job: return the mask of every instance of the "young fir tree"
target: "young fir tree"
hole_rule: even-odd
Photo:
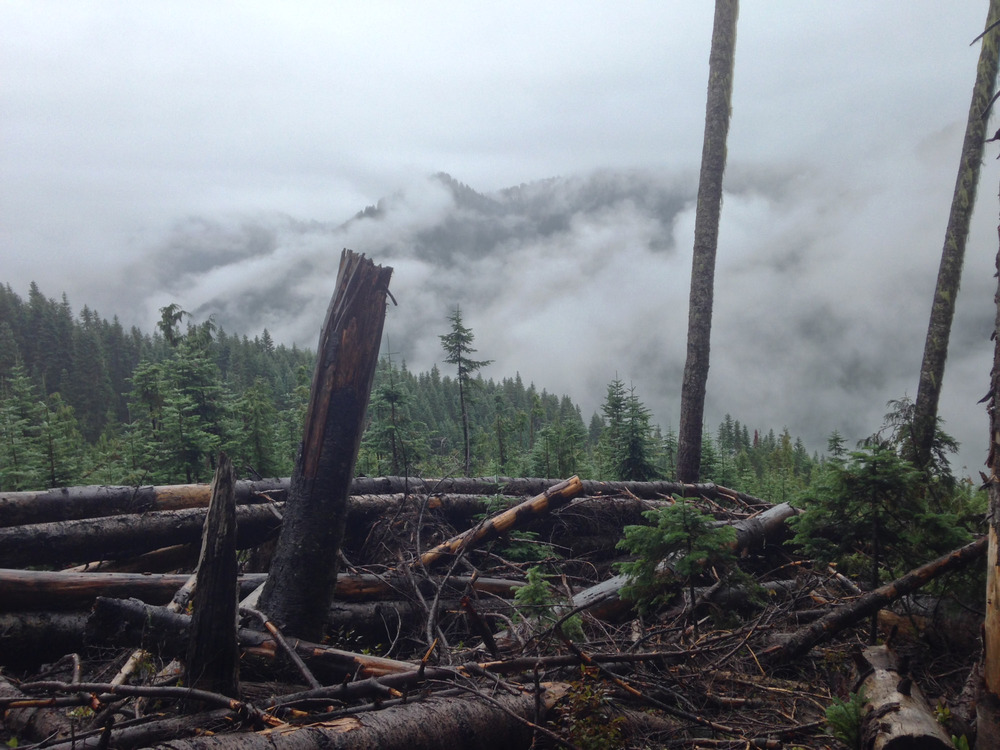
[[[633,387],[627,390],[620,379],[616,378],[609,384],[605,401],[601,408],[604,415],[605,425],[600,438],[599,453],[602,472],[607,479],[623,481],[649,481],[661,475],[656,465],[656,445],[651,427],[649,410],[641,403]]]
[[[53,393],[38,412],[41,419],[39,426],[39,443],[47,486],[52,488],[72,486],[80,482],[85,457],[84,442],[73,408],[63,400],[59,393]]]
[[[0,383],[0,491],[19,491],[43,489],[46,485],[43,454],[40,443],[39,428],[42,407],[30,378],[22,366],[15,365],[10,375]]]
[[[472,345],[474,337],[472,330],[463,326],[460,308],[457,306],[449,318],[451,329],[449,333],[439,336],[446,355],[445,361],[457,368],[457,378],[464,450],[464,474],[470,477],[472,460],[471,451],[469,405],[473,376],[482,368],[491,364],[494,360],[473,360],[469,356],[477,351]]]
[[[690,502],[679,498],[673,505],[656,510],[647,511],[642,514],[652,524],[647,526],[630,525],[624,528],[624,537],[617,546],[638,557],[633,561],[617,564],[619,571],[627,576],[629,582],[622,589],[623,596],[635,601],[641,612],[646,612],[669,600],[673,594],[670,575],[666,574],[667,567],[680,582],[688,588],[691,603],[694,604],[694,589],[698,576],[711,566],[727,563],[733,559],[732,546],[736,539],[736,531],[730,526],[714,526],[712,517],[703,513]]]

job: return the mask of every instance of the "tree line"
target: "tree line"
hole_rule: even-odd
[[[289,476],[301,435],[314,361],[313,352],[276,343],[266,329],[252,338],[231,334],[209,321],[196,322],[176,304],[163,307],[157,329],[149,333],[108,320],[87,306],[75,315],[67,298],[51,299],[32,283],[24,301],[6,284],[0,290],[0,490],[13,491],[82,484],[165,484],[209,481],[219,449],[226,451],[244,476]],[[460,308],[455,308],[441,337],[443,365],[417,374],[385,353],[376,373],[357,470],[364,475],[490,475],[642,480],[675,478],[677,438],[674,428],[656,425],[633,386],[616,377],[609,385],[599,411],[586,420],[573,400],[524,383],[519,374],[498,380],[484,379],[478,371],[490,361],[473,359],[474,333],[463,325]],[[807,486],[819,459],[787,432],[752,430],[728,415],[713,436],[708,430],[703,444],[706,479],[781,499]]]

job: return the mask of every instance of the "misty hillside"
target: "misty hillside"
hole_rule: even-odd
[[[418,372],[441,361],[439,339],[450,311],[460,306],[483,358],[496,362],[483,375],[501,377],[513,372],[573,398],[587,415],[597,408],[607,383],[617,377],[639,389],[660,425],[676,425],[684,357],[696,178],[654,172],[605,170],[482,192],[444,173],[405,186],[350,216],[308,220],[283,214],[193,217],[177,223],[128,274],[127,298],[141,300],[144,327],[154,324],[160,307],[175,301],[202,321],[210,317],[227,330],[269,330],[278,342],[312,348],[335,281],[340,250],[346,246],[394,269],[390,290],[398,304],[389,308],[383,349]],[[810,450],[822,450],[831,428],[853,442],[876,430],[889,400],[914,395],[940,241],[911,241],[915,232],[927,238],[941,234],[932,215],[920,226],[891,225],[891,215],[869,215],[856,195],[829,196],[809,173],[735,169],[729,171],[720,239],[706,423],[717,424],[727,412],[741,414],[753,423],[783,426],[804,437]],[[964,446],[955,466],[973,473],[983,461],[983,410],[976,404],[988,381],[993,310],[988,278],[970,269],[958,304],[941,412],[946,428]],[[977,268],[975,237],[967,267]],[[874,240],[881,244],[877,258],[868,249]]]

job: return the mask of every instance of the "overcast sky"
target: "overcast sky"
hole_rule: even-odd
[[[276,318],[268,327],[286,342],[314,347],[342,245],[392,265],[400,307],[388,313],[390,337],[416,307],[442,322],[411,355],[416,370],[442,358],[433,348],[450,306],[461,304],[496,377],[516,372],[593,410],[615,373],[634,385],[663,425],[677,423],[694,206],[669,219],[674,253],[653,252],[656,216],[626,200],[598,217],[582,214],[571,232],[514,246],[502,267],[456,263],[450,293],[418,300],[440,271],[407,257],[404,247],[380,259],[363,230],[329,235],[328,256],[277,232],[255,263],[211,264],[213,275],[170,282],[153,273],[183,227],[264,224],[277,216],[334,227],[383,197],[398,195],[395,226],[428,227],[449,209],[449,197],[426,178],[443,170],[483,194],[554,177],[575,185],[596,173],[641,174],[689,193],[695,184],[701,149],[713,4],[705,0],[633,2],[282,2],[6,0],[0,6],[0,278],[24,298],[33,279],[46,293],[150,329],[158,307],[174,299],[193,311],[221,288],[238,297],[280,267],[302,267],[311,279],[295,288],[308,326]],[[708,402],[709,422],[728,412],[754,426],[788,428],[822,450],[824,433],[836,426],[853,441],[876,429],[887,399],[915,393],[924,334],[974,77],[987,1],[744,2],[740,16]],[[985,457],[986,417],[978,400],[989,387],[998,175],[994,146],[985,164],[941,407],[945,427],[964,443],[960,463],[975,473]],[[508,292],[477,307],[476,288],[489,280]]]

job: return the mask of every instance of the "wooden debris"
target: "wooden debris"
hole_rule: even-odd
[[[919,687],[905,669],[901,669],[897,655],[884,645],[867,647],[858,657],[860,673],[855,686],[855,692],[863,691],[866,701],[862,717],[862,737],[861,746],[870,750],[905,750],[910,747],[925,750],[952,750],[953,746],[947,733],[933,713]]]
[[[324,634],[326,612],[333,599],[346,520],[346,506],[364,426],[364,421],[380,347],[391,268],[379,267],[363,257],[346,250],[342,254],[337,283],[320,336],[302,444],[297,457],[279,539],[266,584],[260,596],[258,607],[286,633],[319,641]]]
[[[239,651],[237,639],[237,576],[234,479],[232,465],[227,455],[221,453],[212,487],[212,496],[205,526],[201,553],[194,586],[193,613],[185,660],[187,679],[190,686],[234,697],[239,696]]]

